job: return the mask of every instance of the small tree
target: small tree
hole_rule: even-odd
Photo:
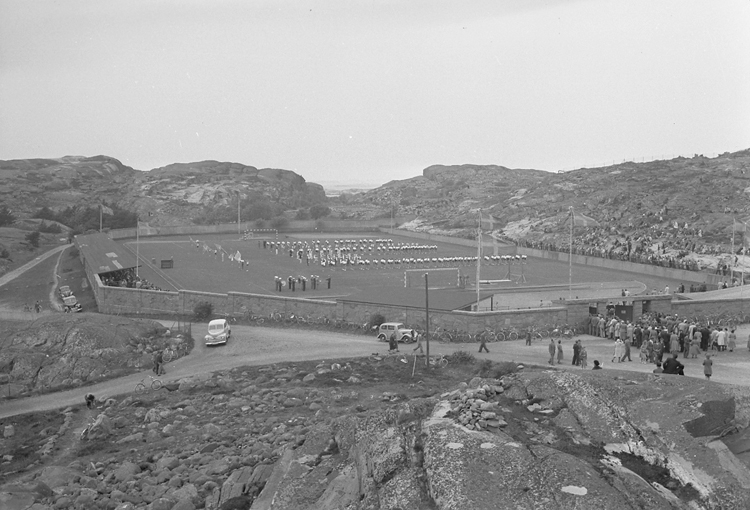
[[[287,226],[289,221],[288,220],[285,216],[278,216],[274,218],[273,218],[270,223],[272,227],[276,229],[280,229],[285,227]]]
[[[327,206],[320,204],[315,204],[310,209],[310,216],[314,219],[319,219],[327,216],[331,213],[331,209]]]
[[[39,247],[40,233],[39,231],[35,231],[31,232],[25,236],[26,241],[31,245],[31,247],[35,248]]]
[[[212,303],[208,302],[200,302],[195,305],[193,310],[194,316],[196,320],[205,320],[209,318],[213,313],[213,307]]]
[[[7,206],[2,206],[0,209],[0,226],[4,226],[9,225],[15,222],[16,218]]]

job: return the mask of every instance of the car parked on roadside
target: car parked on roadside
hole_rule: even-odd
[[[410,343],[416,340],[412,335],[412,330],[405,327],[404,323],[396,322],[384,322],[379,327],[377,336],[380,341],[387,342],[395,331],[397,341],[403,343]]]
[[[62,298],[63,304],[63,311],[66,313],[77,313],[82,311],[82,307],[75,296],[71,294]]]
[[[69,286],[66,285],[64,286],[59,287],[58,292],[61,299],[73,295],[73,293]]]

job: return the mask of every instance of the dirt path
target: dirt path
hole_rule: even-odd
[[[206,348],[201,342],[201,334],[206,324],[194,324],[196,347],[190,355],[166,365],[167,373],[162,379],[166,383],[199,374],[204,374],[246,365],[263,365],[289,361],[328,360],[369,355],[374,352],[385,353],[388,347],[374,337],[332,332],[245,326],[233,326],[233,339],[225,346]],[[105,381],[91,386],[40,396],[0,402],[0,418],[36,411],[48,410],[83,404],[84,395],[90,391],[99,399],[130,393],[139,381],[151,374],[150,369],[121,378]],[[537,342],[527,347],[522,339],[514,342],[489,343],[490,354],[478,354],[478,344],[449,344],[431,343],[431,354],[450,354],[458,350],[470,351],[478,360],[487,359],[545,366],[549,357],[547,341]],[[732,353],[728,351],[715,355],[712,381],[750,387],[750,353],[746,346],[750,326],[744,326],[738,333],[739,343],[738,350]],[[635,349],[632,355],[633,362],[611,363],[614,342],[584,335],[580,337],[587,348],[590,367],[595,359],[602,361],[605,370],[651,372],[654,367],[640,363]],[[680,359],[686,366],[686,376],[703,378],[702,359],[701,355],[698,359]],[[572,341],[563,342],[566,357],[561,365],[555,365],[554,369],[582,370],[571,365],[572,353]],[[401,352],[412,355],[413,345],[401,345]]]
[[[42,254],[25,264],[3,275],[0,279],[0,287],[4,286],[51,257],[57,254],[58,256],[57,262],[50,276],[52,281],[56,283],[58,280],[57,275],[57,271],[63,252],[72,246],[71,244],[64,244],[56,247]],[[52,309],[57,310],[58,305],[55,301],[55,284],[49,292],[45,292],[46,299],[48,299]],[[20,301],[17,307],[12,307],[0,305],[0,311],[8,312],[21,310],[22,306]],[[39,317],[33,314],[27,317],[33,319]],[[46,311],[48,307],[42,307]]]

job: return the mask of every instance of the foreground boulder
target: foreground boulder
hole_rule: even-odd
[[[442,510],[477,509],[649,509],[750,508],[750,471],[719,438],[738,424],[734,393],[739,390],[691,378],[627,373],[627,378],[592,372],[575,373],[550,370],[517,374],[502,381],[488,381],[432,399],[411,401],[378,416],[341,418],[316,430],[301,448],[286,450],[252,508],[262,510],[330,508],[335,509],[438,508]]]

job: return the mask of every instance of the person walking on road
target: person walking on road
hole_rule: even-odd
[[[627,361],[633,362],[632,361],[631,356],[631,341],[630,339],[626,337],[623,343],[624,348],[624,352],[620,360],[622,362],[624,362],[627,357]]]
[[[480,339],[479,353],[480,353],[484,350],[485,352],[489,353],[489,351],[486,344],[487,343],[486,336],[482,335]]]
[[[413,352],[417,351],[418,349],[420,354],[424,354],[422,342],[422,335],[420,334],[416,334],[416,342],[417,342],[416,346],[413,350]]]
[[[576,341],[573,346],[573,354],[572,365],[575,366],[579,364],[580,360],[581,343],[580,340],[576,340]]]
[[[158,376],[163,375],[164,371],[163,366],[163,354],[161,350],[159,350],[154,353],[153,364],[154,364],[153,369],[154,373]]]
[[[617,359],[617,362],[620,362],[623,355],[622,350],[623,352],[623,342],[619,339],[621,338],[617,338],[614,345],[614,353],[612,359],[613,364]]]
[[[399,351],[397,339],[396,341],[396,332],[392,333],[389,339],[389,351],[392,352],[397,352]]]
[[[557,363],[560,365],[564,357],[563,354],[563,347],[561,343],[561,340],[558,340],[557,349]]]
[[[554,338],[550,338],[550,344],[548,345],[548,349],[550,356],[550,358],[547,364],[554,365],[554,361],[555,355],[557,350]]]
[[[707,380],[711,380],[710,379],[712,375],[712,365],[711,354],[707,352],[706,352],[705,356],[705,360],[703,362],[704,370],[704,374]]]
[[[532,336],[531,329],[529,328],[526,333],[526,345],[528,346],[532,345]]]
[[[579,356],[580,360],[580,365],[582,369],[586,369],[587,367],[587,351],[585,346],[582,346],[580,352]]]

